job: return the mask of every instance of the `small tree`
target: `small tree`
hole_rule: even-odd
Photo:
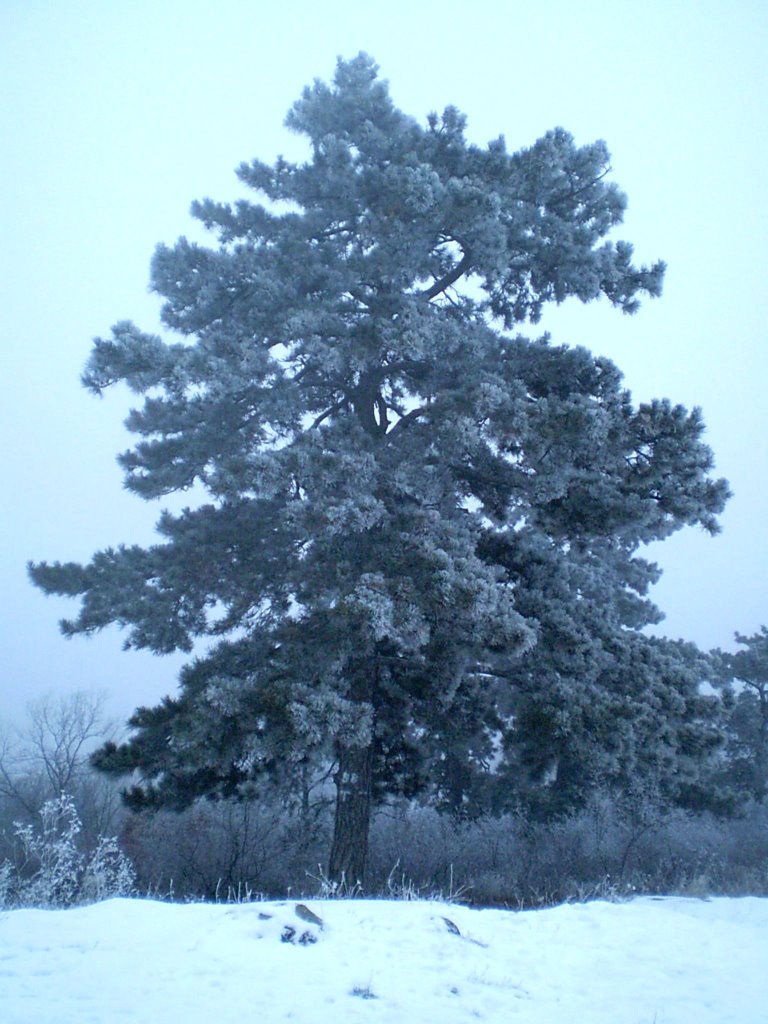
[[[660,293],[664,266],[636,267],[629,243],[604,240],[622,218],[626,198],[607,178],[609,157],[603,142],[581,147],[558,128],[527,149],[509,154],[501,137],[482,149],[466,141],[464,117],[451,106],[422,125],[396,109],[370,58],[339,62],[332,87],[317,81],[292,108],[285,123],[309,141],[308,161],[243,164],[238,176],[263,202],[195,203],[192,213],[220,239],[213,250],[183,240],[155,251],[152,286],[164,298],[163,321],[184,340],[169,344],[122,321],[107,340],[97,340],[83,382],[96,393],[121,380],[145,399],[126,421],[139,440],[121,459],[127,487],[146,499],[202,486],[209,503],[159,518],[160,545],[102,550],[89,564],[34,564],[31,577],[43,590],[81,598],[80,616],[63,624],[65,634],[90,633],[114,622],[128,630],[127,647],[191,651],[197,637],[220,637],[220,643],[181,672],[181,695],[135,713],[129,743],[104,747],[96,763],[115,774],[139,769],[143,779],[126,796],[131,806],[186,806],[200,794],[236,796],[262,773],[292,783],[314,766],[335,764],[336,812],[328,875],[353,884],[364,876],[371,805],[380,793],[451,787],[454,802],[463,800],[467,781],[494,762],[502,732],[508,747],[524,742],[514,707],[537,687],[537,661],[547,661],[550,684],[566,662],[562,686],[579,691],[581,669],[595,656],[610,658],[610,642],[657,616],[644,594],[658,571],[636,555],[637,546],[696,522],[713,532],[728,489],[707,477],[712,465],[699,414],[659,401],[634,408],[614,366],[604,359],[506,333],[525,321],[537,321],[546,302],[604,297],[625,312],[635,312],[640,294]],[[589,604],[602,631],[587,637],[578,604]],[[614,713],[625,707],[618,682]]]
[[[736,633],[735,640],[744,648],[734,653],[719,653],[724,680],[736,687],[728,692],[727,701],[729,708],[729,775],[743,788],[759,800],[763,800],[768,792],[768,629],[763,625],[758,632],[749,636]]]

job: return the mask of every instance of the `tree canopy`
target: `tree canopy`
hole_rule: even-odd
[[[457,810],[477,795],[479,779],[496,779],[495,802],[511,802],[536,784],[571,800],[595,777],[641,769],[640,737],[655,731],[657,760],[676,757],[685,744],[705,751],[711,714],[692,682],[639,629],[659,616],[646,594],[659,570],[637,554],[639,546],[695,523],[714,533],[728,487],[714,478],[700,414],[663,400],[635,406],[610,360],[512,332],[525,322],[537,322],[546,303],[604,298],[627,314],[661,290],[664,265],[634,266],[631,244],[606,238],[621,221],[626,198],[608,178],[609,155],[602,141],[581,147],[559,127],[520,152],[509,153],[502,137],[482,148],[467,141],[464,117],[452,106],[420,123],[396,109],[370,57],[338,62],[334,81],[306,88],[285,122],[310,145],[306,162],[243,163],[237,173],[260,201],[196,202],[191,213],[218,237],[212,248],[185,240],[156,249],[151,286],[164,300],[161,319],[181,340],[165,341],[123,321],[95,344],[82,380],[95,393],[121,381],[144,399],[126,420],[137,441],[120,458],[127,488],[146,499],[202,487],[206,502],[159,519],[160,543],[103,550],[86,565],[39,563],[29,569],[44,591],[80,598],[78,617],[62,623],[66,635],[91,633],[115,622],[126,630],[127,647],[190,651],[200,638],[219,638],[182,671],[179,695],[133,715],[133,738],[100,752],[104,770],[142,773],[128,800],[135,806],[184,805],[200,795],[238,796],[264,774],[289,783],[314,766],[335,765],[336,826],[329,868],[331,877],[361,878],[371,803],[384,792],[427,793]]]

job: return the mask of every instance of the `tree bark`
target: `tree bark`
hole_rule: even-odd
[[[364,885],[367,860],[372,798],[373,745],[371,741],[366,747],[339,747],[339,763],[335,778],[337,791],[333,839],[328,868],[329,880],[352,891]]]

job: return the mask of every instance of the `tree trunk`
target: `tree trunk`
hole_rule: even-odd
[[[373,742],[364,747],[339,747],[339,764],[335,779],[337,791],[333,839],[328,868],[328,876],[331,881],[352,891],[364,884],[367,858],[372,799]]]

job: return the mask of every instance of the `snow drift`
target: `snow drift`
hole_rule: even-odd
[[[627,903],[598,902],[534,911],[478,910],[435,902],[349,901],[278,901],[232,905],[186,904],[120,899],[64,911],[18,910],[0,914],[0,1015],[5,1024],[147,1024],[174,1021],[192,1024],[296,1021],[317,1024],[368,1021],[384,1024],[487,1022],[543,1024],[763,1024],[768,1017],[768,899],[640,898]]]

